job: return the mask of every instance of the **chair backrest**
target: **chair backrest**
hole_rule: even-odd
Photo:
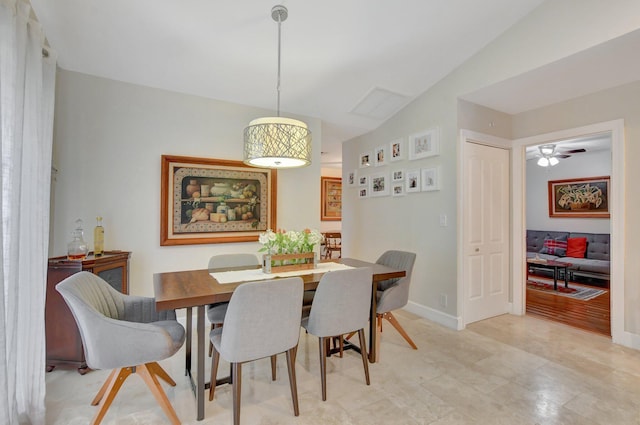
[[[98,348],[99,344],[97,330],[102,322],[108,319],[118,320],[125,314],[125,303],[122,295],[101,278],[93,273],[83,271],[72,275],[56,285],[56,289],[63,297],[74,317],[82,340],[87,362],[90,367],[100,369],[104,367],[104,353]]]
[[[221,355],[225,360],[235,363],[249,361],[258,359],[287,351],[297,345],[299,337],[304,284],[300,277],[287,278],[243,283],[235,289],[229,303],[224,322],[219,350]]]
[[[328,232],[324,234],[325,239],[325,243],[328,248],[338,248],[338,250],[341,246],[341,233],[332,232]]]
[[[184,340],[184,329],[175,319],[175,314],[159,314],[155,312],[155,303],[153,298],[138,297],[121,294],[100,277],[89,272],[83,271],[72,275],[56,285],[56,290],[61,294],[73,315],[82,339],[87,363],[92,369],[108,369],[119,367],[131,366],[164,359],[174,354],[181,346]]]
[[[368,268],[358,268],[354,269],[341,270],[325,273],[321,279],[316,290],[311,308],[307,329],[311,334],[322,337],[335,336],[365,328],[368,322],[371,303],[372,281],[372,270]]]
[[[100,277],[90,272],[83,271],[75,274],[66,279],[55,287],[61,294],[67,302],[73,304],[70,308],[74,314],[77,312],[84,314],[97,314],[118,320],[125,315],[125,304],[123,294],[116,290]]]
[[[255,254],[243,253],[237,253],[233,254],[227,254],[215,255],[210,258],[208,266],[208,270],[231,267],[238,267],[259,266],[260,262]]]
[[[378,283],[378,296],[377,313],[383,313],[404,307],[408,303],[409,289],[413,269],[416,257],[415,253],[403,251],[390,250],[383,253],[375,263],[385,265],[396,269],[405,270],[407,276],[400,278],[386,280]]]

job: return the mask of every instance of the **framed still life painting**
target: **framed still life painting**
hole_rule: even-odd
[[[260,233],[270,228],[276,229],[276,170],[251,167],[239,161],[211,159],[165,155],[161,157],[161,212],[160,246],[257,241]]]

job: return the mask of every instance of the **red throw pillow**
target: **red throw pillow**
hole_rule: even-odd
[[[567,245],[567,249],[566,256],[576,258],[584,258],[585,256],[587,241],[587,237],[579,237],[575,238],[568,238]]]

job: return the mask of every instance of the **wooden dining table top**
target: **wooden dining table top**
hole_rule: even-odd
[[[157,273],[153,276],[156,305],[158,310],[178,309],[229,301],[233,292],[242,282],[220,284],[210,273],[208,269]],[[340,258],[332,261],[354,267],[371,267],[373,274],[373,283],[389,279],[404,277],[407,273],[403,270],[398,270],[387,266],[349,258]],[[300,275],[303,280],[305,290],[315,289],[324,273],[323,272]],[[246,267],[218,269],[215,271],[224,271],[246,269]]]

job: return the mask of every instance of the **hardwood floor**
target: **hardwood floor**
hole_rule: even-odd
[[[527,289],[526,296],[526,313],[597,333],[602,335],[611,336],[610,307],[610,293],[607,287],[605,293],[593,299],[586,301],[571,298],[537,290]]]

